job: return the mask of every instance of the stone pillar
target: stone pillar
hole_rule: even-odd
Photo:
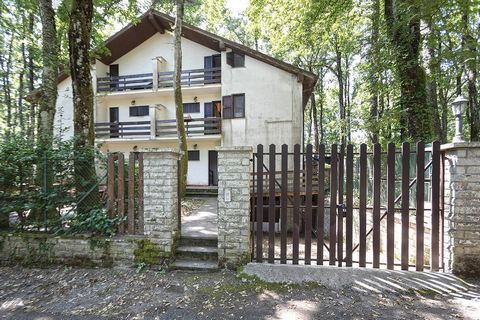
[[[219,265],[234,268],[250,261],[250,216],[251,164],[250,160],[253,152],[251,147],[218,147],[218,247]]]
[[[145,235],[159,246],[160,251],[171,253],[178,231],[178,217],[177,213],[178,199],[178,185],[177,170],[179,155],[179,151],[172,149],[165,149],[151,152],[144,152],[144,213]]]
[[[445,154],[445,163],[444,204],[445,208],[444,233],[445,246],[444,251],[444,261],[446,269],[458,274],[467,275],[480,275],[480,143],[465,143],[442,144],[442,149]]]

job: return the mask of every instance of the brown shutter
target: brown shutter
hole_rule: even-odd
[[[233,101],[232,96],[223,96],[222,101],[223,99],[222,105],[223,103],[223,118],[226,119],[232,119],[233,117]]]

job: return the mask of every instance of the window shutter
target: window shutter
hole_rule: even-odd
[[[222,100],[223,108],[223,118],[226,119],[232,119],[233,117],[233,101],[232,96],[223,96]]]
[[[233,67],[234,65],[234,52],[232,51],[227,53],[227,64]]]
[[[212,117],[214,116],[213,111],[213,103],[211,102],[205,102],[204,105],[204,116],[205,118]]]
[[[204,59],[204,69],[209,69],[213,68],[213,56],[205,56]],[[204,73],[204,79],[207,80],[211,80],[212,78],[212,72],[210,71],[208,71]]]

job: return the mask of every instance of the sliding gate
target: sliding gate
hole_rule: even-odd
[[[392,143],[383,151],[378,143],[370,151],[365,144],[358,146],[333,144],[328,150],[321,143],[315,151],[310,144],[303,153],[298,143],[291,151],[285,144],[280,149],[271,144],[267,151],[259,144],[253,158],[253,186],[251,196],[252,206],[252,257],[256,262],[352,266],[409,270],[413,269],[421,271],[427,268],[436,271],[442,268],[443,234],[442,158],[439,141],[426,147],[422,141],[413,146],[404,142],[399,150]]]

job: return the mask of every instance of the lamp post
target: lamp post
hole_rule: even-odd
[[[468,101],[467,99],[460,95],[452,102],[452,110],[455,117],[455,135],[453,139],[453,143],[460,142],[465,142],[464,137],[462,133],[462,115],[466,105],[467,105]]]

